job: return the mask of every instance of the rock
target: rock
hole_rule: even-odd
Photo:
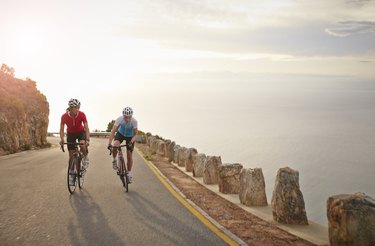
[[[274,191],[273,190],[272,203],[271,201],[272,207],[273,217],[275,221],[282,223],[288,224],[292,224],[307,225],[308,223],[303,196],[299,186],[299,172],[288,167],[279,169],[277,174]]]
[[[148,145],[152,151],[156,151],[155,144],[157,140],[157,138],[153,136],[151,136],[146,139],[148,139],[147,142]]]
[[[195,156],[193,164],[193,176],[196,177],[203,177],[204,166],[205,164],[206,159],[206,155],[202,153],[200,153],[196,155]]]
[[[137,144],[138,143],[146,144],[147,142],[146,138],[147,139],[146,135],[140,134],[141,135],[137,135],[136,140]]]
[[[267,206],[267,199],[265,189],[265,182],[261,167],[253,169],[249,168],[242,168],[240,175],[240,187],[239,196],[241,204],[248,206]]]
[[[173,162],[176,164],[178,164],[179,160],[179,152],[181,147],[180,145],[176,145],[174,148],[174,155]]]
[[[375,200],[363,193],[357,193],[353,194],[343,194],[329,197],[327,201],[327,212],[329,231],[329,238],[331,246],[340,245],[366,245],[371,246],[375,245]]]
[[[165,143],[167,147],[168,147],[168,146],[172,141],[168,139],[164,140]]]
[[[240,175],[241,169],[244,167],[240,164],[235,163],[237,164],[226,164],[219,166],[218,170],[219,174],[219,178],[218,182],[219,186],[219,192],[221,192],[225,194],[239,194],[240,186]]]
[[[146,135],[142,135],[142,144],[147,144],[147,136]]]
[[[149,136],[147,133],[146,135],[146,144],[149,148],[150,146],[150,137],[153,135]]]
[[[158,154],[164,157],[167,156],[167,150],[166,143],[162,140],[158,140],[157,143],[157,154]]]
[[[220,156],[208,156],[205,163],[203,174],[203,182],[206,184],[218,184],[219,175],[218,171],[220,166],[222,165],[221,158]]]
[[[154,154],[158,153],[158,145],[160,141],[163,141],[159,139],[158,140],[155,136],[155,139],[152,140],[150,148],[153,153]]]
[[[197,150],[194,148],[190,148],[186,151],[185,166],[185,171],[188,172],[192,172],[193,170],[193,158],[194,160],[196,153],[197,155]]]
[[[174,160],[174,156],[175,152],[174,149],[176,145],[177,144],[173,141],[167,146],[168,156],[168,161],[171,162]]]
[[[49,122],[49,104],[46,97],[36,88],[36,82],[29,79],[23,80],[16,78],[12,75],[0,70],[0,152],[7,154],[30,149],[48,147],[49,145],[47,141],[47,130]]]
[[[182,147],[179,149],[179,153],[178,155],[179,159],[178,164],[179,167],[185,167],[185,163],[188,153],[187,154],[188,149],[186,147]]]

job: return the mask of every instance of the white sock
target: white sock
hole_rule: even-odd
[[[131,175],[131,171],[128,171],[128,175]]]

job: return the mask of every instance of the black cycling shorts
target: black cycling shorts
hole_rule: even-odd
[[[118,132],[117,132],[114,139],[119,141],[120,143],[120,144],[125,140],[127,145],[129,144],[132,138],[133,137],[126,137],[121,134]],[[127,151],[133,152],[134,148],[134,142],[133,145],[130,147],[127,146]]]
[[[74,133],[67,133],[67,142],[76,142],[77,138],[79,142],[81,140],[86,140],[86,135],[85,131],[80,131],[82,132]],[[70,144],[68,144],[68,150],[73,150],[75,149],[74,145]]]

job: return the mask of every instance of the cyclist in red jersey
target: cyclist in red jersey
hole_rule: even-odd
[[[64,144],[64,132],[65,124],[67,127],[67,142],[74,142],[78,139],[79,143],[86,145],[80,145],[81,150],[84,156],[83,161],[83,168],[87,170],[89,163],[87,148],[89,145],[90,137],[90,133],[85,113],[79,110],[80,108],[80,102],[76,99],[70,99],[68,104],[69,106],[66,113],[63,114],[61,118],[60,131],[60,136],[61,140],[60,144]],[[70,157],[72,156],[74,149],[74,145],[68,144],[69,156]]]

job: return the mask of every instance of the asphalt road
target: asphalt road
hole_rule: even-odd
[[[69,194],[66,184],[66,177],[68,157],[67,152],[63,153],[57,147],[41,150],[24,152],[6,156],[0,157],[0,245],[226,245],[223,241],[192,214],[164,187],[155,175],[135,151],[134,154],[133,182],[126,193],[119,178],[112,169],[111,159],[106,148],[107,139],[92,139],[90,150],[90,166],[86,174],[84,186],[82,190],[77,189],[73,195]],[[57,143],[58,138],[49,138],[50,143]]]

